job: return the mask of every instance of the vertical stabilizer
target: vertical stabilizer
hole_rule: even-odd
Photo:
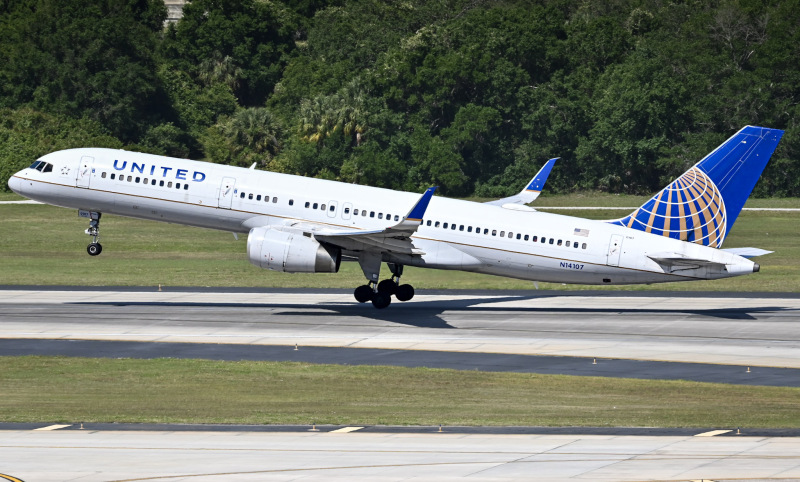
[[[705,157],[681,176],[628,216],[611,223],[655,234],[713,247],[720,247],[737,218],[783,134],[781,130],[752,126],[746,126]]]

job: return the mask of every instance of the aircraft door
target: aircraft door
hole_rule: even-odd
[[[342,219],[347,220],[351,219],[352,204],[350,203],[345,203],[343,204],[342,215]]]
[[[622,249],[623,235],[611,235],[607,256],[607,264],[610,266],[619,266]]]
[[[332,218],[336,216],[337,212],[338,204],[338,202],[333,200],[328,203],[327,210],[327,215]]]
[[[230,209],[232,204],[232,200],[234,196],[234,190],[236,181],[235,178],[228,177],[224,177],[221,182],[218,200],[218,207],[228,209]]]
[[[76,187],[83,188],[90,188],[90,182],[93,171],[93,164],[94,158],[89,156],[83,156],[79,163],[78,170],[76,176]]]

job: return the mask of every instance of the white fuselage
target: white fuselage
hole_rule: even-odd
[[[118,150],[89,148],[54,152],[41,158],[54,166],[49,173],[25,168],[8,181],[13,191],[35,200],[63,207],[242,233],[264,226],[302,229],[309,226],[353,230],[375,230],[395,225],[419,199],[419,194]],[[422,224],[411,239],[416,249],[425,254],[406,255],[383,253],[383,261],[405,265],[470,271],[530,280],[587,284],[623,284],[723,278],[754,272],[754,262],[731,253],[603,222],[535,211],[523,206],[503,207],[440,197],[431,199]],[[668,270],[648,256],[664,252],[688,258],[708,260],[711,264]],[[348,253],[353,249],[343,238],[341,247]]]

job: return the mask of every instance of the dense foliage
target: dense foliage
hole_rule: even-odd
[[[517,191],[550,156],[563,157],[551,176],[548,191],[595,190],[646,194],[660,188],[745,124],[786,129],[786,134],[756,190],[757,195],[799,196],[800,184],[800,0],[770,1],[742,0],[617,0],[605,2],[554,0],[330,0],[323,2],[282,0],[193,0],[185,6],[183,20],[165,27],[166,9],[161,0],[18,0],[0,2],[0,172],[4,189],[7,175],[48,151],[79,145],[113,146],[245,166],[255,162],[265,169],[408,190],[438,185],[446,195],[499,197]]]

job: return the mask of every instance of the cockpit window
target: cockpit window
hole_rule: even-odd
[[[52,164],[43,161],[37,160],[30,167],[30,168],[35,169],[43,173],[52,172],[53,166]]]

